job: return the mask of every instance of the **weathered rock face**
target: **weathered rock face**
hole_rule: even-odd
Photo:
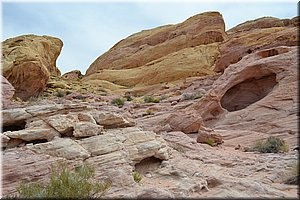
[[[122,94],[107,94],[106,98],[79,99],[93,94],[70,93],[66,98],[46,99],[29,104],[20,104],[18,108],[2,110],[3,130],[1,134],[3,164],[3,196],[16,194],[20,181],[31,182],[49,182],[51,164],[63,159],[71,169],[83,163],[87,163],[95,166],[96,180],[110,179],[112,183],[110,190],[105,194],[104,198],[184,198],[217,197],[228,198],[245,197],[272,198],[276,197],[295,198],[298,194],[297,185],[289,185],[289,174],[298,161],[297,142],[297,64],[298,60],[296,47],[278,46],[268,49],[258,49],[241,58],[237,63],[229,65],[222,74],[202,77],[193,77],[171,83],[143,86],[128,91],[133,100],[125,102],[122,108],[111,105],[111,100]],[[215,58],[205,58],[219,55],[218,42],[209,44],[186,47],[149,62],[138,68],[120,70],[116,68],[110,71],[123,71],[123,75],[131,70],[154,66],[164,72],[172,69],[162,67],[157,63],[174,65],[178,71],[181,64],[196,67],[195,63],[207,63],[207,69],[211,70],[209,62],[213,65]],[[242,151],[244,147],[252,146],[258,139],[264,139],[271,135],[280,137],[288,142],[289,152],[277,154],[266,154]],[[255,21],[250,25],[244,25],[236,28],[230,35],[245,34],[245,41],[247,33],[258,31],[286,29],[287,33],[297,21],[293,19],[289,22],[271,19],[263,19],[262,22]],[[86,87],[92,83],[94,88],[85,88],[84,92],[99,91],[105,83],[111,88],[120,87],[104,80],[74,80],[70,75],[70,79],[58,78],[49,84],[49,89],[58,89],[78,87]],[[134,96],[141,93],[161,97],[160,103],[146,103],[138,101],[144,97]],[[154,29],[159,33],[146,41],[157,42],[155,46],[163,43],[158,39],[166,37],[160,31],[173,26]],[[133,177],[133,171],[140,173],[142,180],[137,184]],[[137,34],[128,38],[141,37],[139,41],[152,31],[146,31],[144,35]],[[217,146],[206,145],[208,139],[214,140]],[[153,84],[151,78],[145,78],[146,84]],[[129,79],[134,84],[144,82],[134,79]],[[115,46],[121,49],[120,44],[126,46],[125,40]],[[155,51],[165,47],[161,44]],[[290,40],[282,38],[285,42]],[[109,69],[103,69],[103,73]]]
[[[181,24],[164,26],[134,34],[123,40],[118,43],[107,52],[95,60],[85,74],[89,75],[95,73],[99,70],[104,69],[126,69],[140,67],[151,61],[155,60],[178,50],[203,44],[208,44],[223,41],[226,36],[224,32],[225,25],[221,14],[217,12],[207,12],[192,17]]]
[[[144,86],[151,85],[185,79],[189,77],[210,75],[214,74],[212,67],[219,54],[218,46],[217,42],[212,44],[204,45],[200,45],[195,47],[185,48],[169,54],[165,56],[150,62],[140,67],[128,69],[113,70],[109,69],[103,69],[96,73],[90,75],[84,78],[84,80],[100,80],[98,79],[109,81],[121,85],[129,87],[138,86]]]
[[[222,135],[219,134],[212,130],[207,129],[205,130],[199,130],[199,132],[197,136],[197,142],[199,143],[203,143],[208,144],[212,146],[219,145],[217,144],[222,144],[224,142],[223,139]]]
[[[235,63],[242,59],[242,57],[257,51],[274,47],[281,46],[297,46],[299,43],[297,24],[299,23],[299,17],[296,17],[290,20],[288,19],[282,19],[272,18],[266,17],[268,18],[261,18],[243,23],[227,31],[228,35],[228,40],[226,40],[220,44],[220,58],[216,62],[214,71],[219,72],[224,71],[224,69],[230,65]]]
[[[262,133],[268,135],[275,135],[283,139],[287,140],[290,145],[296,145],[295,135],[297,132],[297,71],[297,64],[298,60],[297,51],[297,47],[286,47],[284,46],[260,51],[246,56],[237,63],[229,66],[220,77],[219,79],[215,81],[210,92],[194,105],[190,106],[187,110],[198,112],[203,119],[205,126],[209,126],[216,129],[233,130],[245,130],[254,131],[254,133]],[[259,135],[254,134],[253,138]]]
[[[10,103],[10,101],[14,94],[15,90],[13,86],[8,82],[8,80],[1,75],[0,74],[1,82],[2,89],[1,92],[1,101],[3,108],[6,108]]]
[[[60,39],[48,36],[23,35],[25,36],[21,36],[5,40],[2,44],[2,51],[3,55],[2,59],[3,69],[2,73],[5,78],[13,85],[16,90],[14,95],[24,100],[26,100],[32,96],[37,95],[43,90],[46,85],[47,81],[49,80],[50,74],[55,75],[60,75],[60,72],[56,66],[56,60],[60,52],[63,45],[62,41]]]
[[[65,80],[74,80],[82,78],[84,76],[80,73],[82,72],[78,70],[74,70],[69,72],[68,72],[62,75],[62,78]]]
[[[262,29],[276,27],[295,27],[298,25],[299,21],[299,17],[295,17],[291,19],[280,19],[272,17],[263,17],[253,20],[247,21],[234,27],[227,31],[228,35],[233,34],[240,32],[252,30],[257,29]]]
[[[7,116],[3,126],[4,133],[1,133],[2,145],[5,150],[3,158],[4,167],[3,190],[6,195],[14,193],[19,185],[19,180],[34,181],[44,181],[50,175],[50,165],[54,163],[58,160],[66,160],[70,163],[75,163],[80,164],[84,160],[94,166],[97,166],[96,171],[97,176],[103,178],[103,174],[113,180],[117,177],[120,177],[117,182],[113,181],[116,187],[126,184],[128,186],[134,183],[131,173],[135,165],[144,159],[154,157],[161,161],[169,159],[169,149],[164,140],[153,132],[149,131],[144,131],[137,127],[129,127],[135,124],[133,120],[119,114],[101,110],[96,110],[97,107],[72,104],[67,105],[40,105],[17,109],[8,109],[4,110],[3,117]],[[23,127],[19,127],[20,121],[26,122]],[[38,167],[39,171],[34,171],[37,164],[44,165]],[[26,169],[21,169],[28,165],[34,168]],[[16,169],[15,176],[12,172],[12,168]],[[19,151],[24,152],[19,155]],[[100,124],[104,124],[104,128]],[[16,167],[16,159],[18,163]]]
[[[158,84],[164,82],[169,82],[194,76],[201,76],[213,74],[212,67],[219,56],[218,44],[216,43],[223,41],[226,37],[224,21],[220,13],[216,12],[208,12],[194,16],[179,24],[160,27],[134,34],[123,40],[118,43],[107,52],[95,60],[87,70],[85,80],[104,80],[128,87]]]

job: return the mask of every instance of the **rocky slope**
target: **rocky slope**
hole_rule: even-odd
[[[111,198],[190,198],[213,197],[296,198],[298,194],[297,185],[286,184],[288,179],[297,177],[291,172],[296,168],[298,161],[297,93],[298,87],[297,67],[298,59],[297,49],[298,41],[297,30],[298,18],[281,20],[274,18],[263,18],[243,23],[224,33],[224,23],[220,13],[210,12],[192,17],[181,24],[161,27],[135,34],[121,41],[92,64],[85,77],[78,70],[59,76],[54,69],[47,69],[50,78],[46,85],[46,89],[39,98],[24,101],[10,100],[15,89],[2,77],[3,92],[2,129],[1,135],[3,166],[2,189],[4,196],[16,194],[20,181],[37,182],[49,181],[51,164],[63,160],[72,169],[84,162],[95,166],[97,180],[112,180],[112,186],[104,197]],[[288,143],[288,152],[276,153],[262,153],[245,151],[259,140],[275,135]],[[110,101],[117,98],[126,100],[123,106],[113,106]],[[141,183],[134,182],[133,171],[138,171],[142,177]],[[215,141],[210,147],[207,143],[208,138]]]

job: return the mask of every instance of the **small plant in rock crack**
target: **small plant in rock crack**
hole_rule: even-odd
[[[134,171],[132,175],[135,182],[138,183],[142,180],[142,177],[140,173],[136,171]]]
[[[56,92],[56,96],[59,97],[64,97],[66,95],[64,91],[60,90]]]
[[[182,95],[184,100],[193,100],[197,99],[202,98],[203,94],[201,93],[185,93]]]
[[[51,167],[51,175],[49,184],[44,185],[40,183],[21,183],[18,189],[20,199],[21,198],[78,198],[99,197],[103,196],[105,192],[109,189],[111,185],[111,181],[99,182],[93,179],[95,172],[94,168],[88,165],[84,165],[76,167],[75,171],[71,171],[64,162],[59,162]]]
[[[294,162],[291,167],[287,172],[287,176],[285,180],[284,181],[285,184],[294,185],[298,185],[299,183],[299,166],[298,162]]]
[[[145,110],[145,113],[148,115],[154,115],[154,111],[150,109],[146,109],[148,110]]]
[[[206,145],[207,144],[211,146],[215,146],[216,145],[214,139],[210,138],[209,137],[206,141]]]
[[[158,97],[149,96],[145,96],[144,98],[144,102],[147,103],[159,103],[161,99]]]
[[[111,102],[111,104],[120,108],[123,107],[124,103],[125,105],[125,99],[123,98],[115,98],[117,99],[113,99]]]

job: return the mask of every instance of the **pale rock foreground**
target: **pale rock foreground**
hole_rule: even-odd
[[[122,182],[114,181],[115,176],[123,172],[123,179],[127,179],[126,184],[130,183],[134,183],[131,174],[134,169],[134,165],[146,158],[156,158],[160,160],[169,160],[169,148],[164,140],[153,132],[148,131],[144,131],[137,127],[127,127],[135,125],[133,120],[119,114],[101,110],[96,110],[93,106],[88,107],[83,105],[57,105],[38,106],[24,108],[8,109],[3,112],[3,116],[6,117],[4,121],[3,133],[1,133],[2,145],[7,150],[4,150],[3,161],[4,176],[3,179],[3,190],[5,194],[11,194],[15,192],[20,181],[24,180],[29,181],[44,180],[48,177],[50,164],[57,160],[66,160],[70,163],[79,164],[85,160],[87,162],[97,166],[97,174],[103,174],[108,175],[112,173],[112,168],[116,170],[110,179],[116,184],[122,184]],[[31,167],[25,167],[30,159]],[[36,171],[35,165],[39,165],[40,170]],[[116,166],[116,162],[120,164],[120,171]],[[23,153],[27,156],[20,156],[19,150]],[[41,164],[44,159],[47,165]],[[36,175],[42,171],[43,175]],[[18,159],[18,165],[14,164]],[[37,176],[43,176],[36,179]],[[16,176],[12,179],[13,174]]]

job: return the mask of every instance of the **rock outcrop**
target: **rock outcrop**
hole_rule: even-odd
[[[237,130],[246,130],[264,134],[264,138],[271,135],[275,135],[288,141],[289,145],[296,145],[295,135],[297,132],[297,90],[298,86],[297,69],[298,58],[297,51],[297,47],[291,47],[282,46],[274,48],[258,51],[242,58],[238,63],[230,65],[219,78],[214,83],[211,90],[197,103],[187,108],[190,112],[196,112],[202,117],[205,126],[213,127],[214,129]],[[253,134],[252,136],[248,135],[247,141],[243,141],[244,144],[248,144],[257,140],[257,134]]]
[[[80,70],[74,70],[69,72],[68,72],[62,75],[62,79],[67,80],[73,80],[80,79],[84,76],[82,75]]]
[[[107,175],[111,174],[111,179],[115,181],[115,176],[126,176],[121,179],[126,179],[128,184],[132,184],[134,180],[130,177],[135,165],[144,159],[153,157],[161,160],[168,160],[169,156],[168,147],[165,142],[161,137],[150,131],[144,131],[137,127],[129,127],[135,124],[127,117],[106,111],[96,110],[96,108],[73,104],[61,105],[33,106],[22,109],[5,109],[3,115],[5,120],[3,129],[4,133],[1,133],[2,143],[2,147],[5,148],[3,167],[4,172],[3,183],[3,190],[5,194],[10,194],[15,193],[20,180],[34,181],[37,180],[41,181],[48,177],[50,172],[49,168],[51,164],[58,160],[65,160],[69,163],[80,163],[84,160],[88,163],[92,164],[97,167],[96,172],[97,176],[103,177],[103,173]],[[37,168],[30,168],[24,167],[29,165],[33,167],[38,164],[41,164],[38,172],[33,171]],[[14,176],[12,173],[12,167],[16,170]],[[115,184],[125,184],[118,180]],[[23,127],[19,126],[23,120]],[[115,173],[110,169],[116,169]],[[15,165],[18,159],[17,168]],[[23,152],[20,155],[19,150]]]
[[[221,42],[226,38],[225,27],[223,19],[220,13],[216,12],[208,12],[194,16],[179,24],[160,27],[153,29],[140,32],[132,35],[118,43],[107,52],[95,60],[86,72],[86,80],[105,80],[125,86],[147,85],[151,85],[163,82],[168,82],[193,76],[200,76],[213,74],[212,67],[214,63],[219,55],[218,45],[216,43]]]
[[[214,44],[201,45],[194,47],[185,48],[169,54],[153,61],[151,61],[142,66],[134,68],[126,69],[113,70],[109,69],[103,69],[84,78],[84,80],[104,80],[128,87],[153,85],[157,84],[170,82],[178,80],[183,80],[189,77],[210,75],[215,74],[212,69],[212,67],[219,56],[218,43],[212,43]]]
[[[3,108],[6,108],[10,103],[13,96],[15,92],[15,91],[14,87],[10,84],[6,78],[1,75],[0,74],[1,81],[1,85],[2,89],[1,92],[1,103]]]
[[[298,83],[297,71],[298,57],[296,43],[298,39],[295,34],[298,18],[290,20],[281,20],[273,18],[264,18],[244,23],[224,33],[224,25],[221,15],[215,11],[194,16],[181,24],[161,27],[135,34],[123,40],[94,62],[87,77],[81,78],[79,71],[70,72],[61,77],[51,70],[46,70],[51,78],[47,85],[47,90],[37,100],[25,102],[16,101],[2,110],[2,132],[0,136],[2,144],[2,191],[4,196],[16,196],[20,182],[49,182],[52,164],[63,161],[73,170],[82,164],[89,164],[95,167],[95,180],[110,180],[111,186],[103,198],[197,198],[201,197],[250,198],[296,198],[299,192],[297,185],[293,185],[298,176],[294,171],[298,163],[297,125]],[[287,151],[279,154],[251,152],[247,151],[257,140],[275,136],[284,140],[288,144]],[[111,101],[117,98],[122,98],[127,100],[122,107],[112,105]],[[160,100],[146,103],[142,94]],[[137,173],[142,178],[138,181],[134,178]],[[11,98],[12,93],[8,93],[7,99]],[[213,72],[214,67],[220,73]]]
[[[23,35],[25,36],[21,36],[5,40],[2,44],[2,51],[3,55],[2,60],[2,64],[3,68],[2,73],[5,78],[14,86],[15,90],[15,96],[25,100],[42,92],[45,87],[50,75],[54,75],[59,76],[60,72],[56,65],[56,60],[59,55],[63,45],[62,41],[60,39],[48,36]]]
[[[245,56],[254,52],[261,50],[275,47],[280,46],[297,46],[299,43],[298,31],[299,17],[296,17],[290,20],[286,19],[281,20],[281,19],[267,17],[265,18],[261,18],[243,23],[227,31],[228,35],[228,39],[221,43],[219,47],[220,51],[220,58],[216,62],[215,66],[214,71],[221,72],[231,64],[237,63],[240,60]]]

